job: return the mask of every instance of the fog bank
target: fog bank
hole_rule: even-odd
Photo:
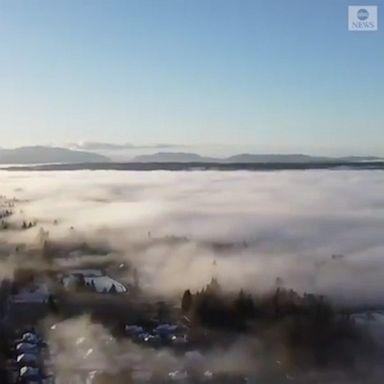
[[[382,257],[384,253],[384,174],[379,171],[328,171],[238,172],[199,171],[189,172],[129,172],[107,171],[45,172],[0,172],[0,194],[18,199],[15,214],[9,219],[17,228],[0,232],[0,240],[3,251],[16,244],[25,242],[31,244],[37,241],[39,227],[49,230],[49,239],[66,241],[81,240],[102,245],[138,266],[143,282],[147,287],[166,294],[180,291],[186,288],[199,289],[215,274],[224,285],[233,288],[243,287],[254,291],[269,289],[279,276],[286,285],[295,289],[326,294],[336,299],[356,301],[384,302],[381,284],[384,268]],[[23,219],[35,219],[39,226],[26,231],[17,230]],[[7,259],[7,271],[11,268]]]

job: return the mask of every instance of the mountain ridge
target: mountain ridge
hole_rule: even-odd
[[[341,157],[313,156],[299,153],[287,154],[265,154],[243,153],[221,158],[215,157],[204,156],[191,152],[155,152],[157,153],[139,155],[125,162],[140,163],[189,163],[246,164],[279,163],[294,164],[318,163],[321,162],[325,163],[340,162],[346,163],[355,162],[367,162],[384,161],[384,157],[374,156],[347,156]],[[39,146],[25,146],[12,149],[0,148],[0,164],[18,164],[25,165],[59,163],[100,163],[115,161],[97,152],[83,151],[71,149],[63,147]]]
[[[146,155],[140,155],[133,158],[130,162],[198,162],[207,163],[211,162],[215,163],[300,163],[323,162],[331,162],[336,161],[349,162],[380,161],[384,160],[384,157],[372,156],[348,156],[340,157],[314,156],[302,154],[258,154],[244,153],[222,158],[208,157],[202,156],[195,153],[183,152],[157,152],[157,153]]]
[[[60,147],[36,146],[25,146],[12,149],[8,149],[0,148],[0,164],[37,164],[60,163],[98,162],[108,162],[109,160],[107,157],[97,153],[82,151],[77,151]]]

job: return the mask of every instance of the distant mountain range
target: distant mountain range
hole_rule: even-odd
[[[295,164],[332,163],[351,163],[384,161],[384,158],[371,156],[327,157],[315,156],[311,156],[300,154],[240,154],[224,158],[205,157],[194,153],[180,152],[159,152],[154,154],[137,156],[130,160],[126,163],[202,163],[207,164],[211,163],[228,164]],[[24,165],[61,163],[68,164],[101,163],[112,162],[109,158],[100,154],[88,151],[82,151],[65,148],[42,146],[31,146],[12,149],[0,149],[0,164],[17,164]]]
[[[310,156],[301,154],[241,154],[232,156],[225,158],[204,157],[194,153],[174,152],[160,152],[150,155],[141,155],[134,158],[131,162],[167,162],[185,162],[189,163],[193,162],[204,163],[305,163],[328,162],[349,162],[382,161],[384,160],[383,158],[372,156],[365,156],[333,157]]]
[[[31,146],[29,147],[23,147],[12,149],[0,149],[0,164],[36,164],[59,163],[73,163],[96,162],[106,162],[110,160],[102,155],[90,152],[80,151],[76,151],[64,148],[39,146]]]
[[[205,157],[194,153],[178,152],[158,152],[158,153],[146,155],[140,155],[133,158],[131,162],[192,162],[205,162],[203,163],[212,162],[220,162],[224,160],[210,157]]]

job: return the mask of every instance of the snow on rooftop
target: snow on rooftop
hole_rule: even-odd
[[[20,369],[20,375],[21,377],[36,376],[39,374],[39,370],[38,368],[34,368],[25,366]]]
[[[102,292],[108,292],[112,287],[114,285],[117,293],[124,293],[127,291],[125,287],[125,286],[113,279],[108,276],[100,276],[96,277],[85,277],[85,281],[90,284],[94,285],[97,292],[101,293]]]
[[[19,355],[18,354],[16,361],[19,363],[33,363],[37,361],[37,356],[33,354],[29,353],[23,353]]]
[[[63,283],[67,288],[73,282],[77,275],[83,276],[85,283],[90,286],[94,286],[95,291],[99,293],[109,292],[114,285],[117,293],[124,293],[128,291],[125,286],[117,281],[106,275],[100,270],[94,269],[82,269],[80,270],[73,270],[67,274],[63,278]]]

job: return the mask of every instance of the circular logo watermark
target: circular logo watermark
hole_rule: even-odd
[[[348,31],[378,31],[378,5],[373,6],[357,5],[352,6],[348,6]]]
[[[357,17],[360,21],[364,21],[368,19],[369,17],[369,13],[366,9],[362,8],[363,9],[359,9],[357,13]]]

